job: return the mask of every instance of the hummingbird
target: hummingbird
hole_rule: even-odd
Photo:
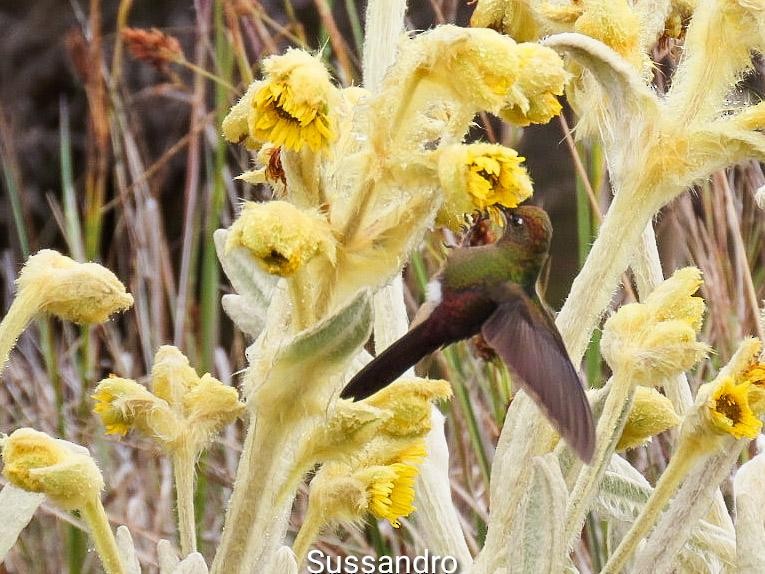
[[[535,206],[521,206],[513,209],[502,208],[505,224],[501,237],[494,244],[456,248],[450,252],[442,269],[428,287],[428,299],[417,314],[409,331],[383,351],[355,375],[341,392],[341,398],[363,399],[386,386],[427,355],[452,343],[480,334],[515,375],[513,379],[532,397],[564,439],[584,462],[590,462],[594,451],[595,435],[592,413],[580,379],[551,316],[536,291],[539,274],[547,258],[552,234],[552,226],[545,211]]]

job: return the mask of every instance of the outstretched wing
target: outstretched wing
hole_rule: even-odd
[[[586,463],[592,459],[595,443],[595,431],[590,406],[576,370],[571,362],[560,335],[550,317],[518,285],[504,285],[495,298],[499,306],[482,328],[482,334],[485,340],[520,378],[519,382],[542,409],[565,440]]]

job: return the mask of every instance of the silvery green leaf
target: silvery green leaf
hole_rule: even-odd
[[[734,479],[734,493],[736,512],[735,528],[736,532],[736,544],[738,559],[738,571],[744,574],[751,574],[765,572],[765,454],[760,453],[738,469]]]
[[[157,556],[160,574],[172,574],[177,565],[181,562],[175,550],[170,542],[163,539],[158,542],[157,547]]]
[[[193,552],[185,558],[172,570],[171,574],[208,574],[209,572],[208,568],[202,555],[197,552]]]
[[[122,525],[117,528],[116,539],[120,560],[125,574],[141,574],[140,562],[139,562],[131,535],[128,528]]]
[[[564,569],[565,546],[564,527],[568,492],[555,455],[550,454],[532,459],[533,474],[527,499],[524,506],[524,510],[513,530],[512,544],[508,544],[509,552],[507,566],[509,574],[557,574]]]
[[[343,364],[359,351],[371,333],[372,312],[369,291],[363,290],[349,304],[328,318],[309,329],[300,333],[277,356],[278,363],[298,368],[307,375],[314,377],[320,373],[330,371]]]
[[[219,229],[214,232],[214,240],[217,254],[226,275],[237,293],[246,299],[249,305],[260,309],[259,317],[265,317],[265,312],[270,302],[273,289],[279,278],[269,274],[263,271],[251,254],[245,248],[235,248],[226,253],[225,247],[228,230]]]
[[[16,542],[21,531],[28,525],[37,509],[45,499],[45,494],[29,492],[7,483],[0,491],[0,563],[4,560],[7,554]]]
[[[631,522],[638,516],[653,490],[649,483],[642,474],[619,455],[613,455],[608,468],[601,482],[599,491],[596,498],[596,508],[598,512],[624,522]]]
[[[258,337],[265,325],[265,317],[261,314],[262,310],[259,306],[250,304],[243,296],[234,294],[226,294],[221,297],[221,302],[223,309],[239,330],[248,335],[254,339]]]

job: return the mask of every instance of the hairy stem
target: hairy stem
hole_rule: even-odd
[[[124,570],[120,561],[116,541],[110,527],[107,515],[98,495],[96,495],[80,509],[83,518],[89,527],[96,551],[100,558],[106,574],[123,574]]]

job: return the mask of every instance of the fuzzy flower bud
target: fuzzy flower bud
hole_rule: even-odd
[[[644,444],[654,436],[679,424],[680,420],[670,400],[653,388],[638,386],[635,390],[633,402],[626,424],[616,448],[617,452],[634,448]]]
[[[198,384],[199,378],[195,370],[190,366],[188,358],[175,346],[166,345],[160,347],[155,354],[151,377],[153,394],[164,400],[173,407],[182,407],[185,395]]]
[[[265,203],[246,202],[239,217],[230,228],[226,244],[227,251],[239,245],[249,250],[263,269],[269,273],[286,277],[294,274],[318,254],[324,255],[332,262],[335,257],[335,242],[326,219],[317,214],[298,209],[290,203],[282,201],[273,201]]]
[[[70,321],[83,324],[102,323],[112,314],[129,308],[133,303],[133,298],[126,291],[124,286],[111,271],[96,263],[79,263],[53,250],[45,249],[30,257],[24,267],[17,281],[20,298],[22,291],[33,291],[38,294],[40,310]]]
[[[639,44],[640,26],[639,17],[626,0],[587,0],[582,15],[575,21],[574,30],[601,41],[635,65],[640,64],[640,48]]]
[[[436,221],[456,230],[464,221],[464,215],[477,210],[482,211],[496,206],[515,207],[532,195],[532,184],[525,168],[520,165],[526,159],[519,156],[515,150],[500,145],[479,143],[467,145],[452,145],[439,150],[438,170],[440,182],[445,194],[445,200]]]
[[[265,78],[252,97],[250,114],[248,119],[249,133],[255,140],[263,142],[269,141],[293,151],[299,151],[307,146],[313,151],[324,149],[336,137],[331,116],[331,109],[336,90],[330,81],[329,73],[320,60],[301,50],[291,49],[284,54],[268,58],[264,63]]]
[[[81,508],[87,502],[100,493],[104,485],[101,473],[86,449],[68,442],[54,439],[44,433],[28,428],[20,428],[3,440],[2,455],[5,465],[3,471],[4,477],[17,487],[30,491],[44,493],[61,506],[68,509]]]
[[[702,283],[698,269],[689,267],[677,271],[654,290],[644,302],[624,305],[606,322],[601,346],[603,355],[614,370],[627,367],[631,369],[642,384],[657,385],[666,379],[690,368],[708,352],[708,346],[695,340],[700,327],[705,306],[702,299],[692,295]]]

